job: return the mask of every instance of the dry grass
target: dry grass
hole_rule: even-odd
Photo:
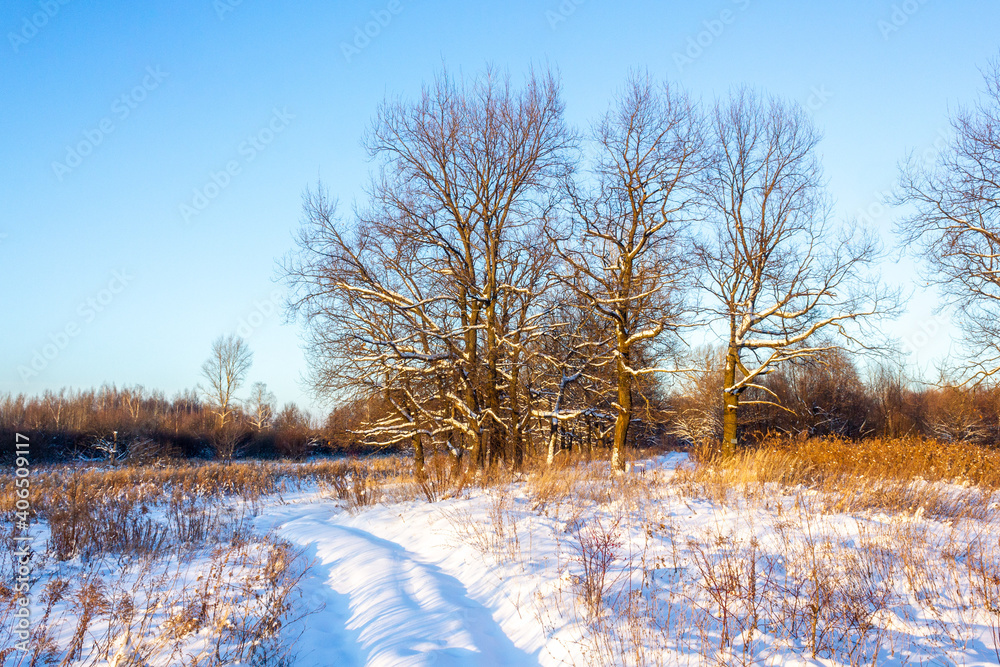
[[[109,496],[127,495],[137,503],[154,504],[175,491],[202,497],[235,497],[248,500],[299,488],[303,483],[343,476],[349,464],[343,460],[322,460],[300,464],[280,462],[243,462],[228,464],[213,462],[186,462],[160,465],[84,466],[77,464],[39,467],[31,471],[32,507],[43,514],[48,508],[50,499],[57,498],[68,483]],[[13,476],[2,476],[0,480],[0,514],[14,510]]]
[[[945,442],[920,438],[877,438],[855,441],[835,438],[787,439],[772,438],[755,447],[741,451],[728,461],[712,455],[714,447],[708,446],[695,449],[692,459],[715,470],[741,471],[746,482],[777,482],[785,485],[814,484],[849,476],[854,478],[905,481],[918,480],[972,485],[991,491],[1000,488],[1000,450],[967,443]]]
[[[305,611],[293,602],[308,565],[286,542],[253,532],[250,521],[262,497],[311,480],[342,476],[343,463],[321,462],[302,466],[263,464],[104,468],[56,467],[37,471],[31,478],[33,523],[45,522],[49,539],[34,546],[35,593],[44,610],[32,623],[29,654],[13,653],[12,624],[17,595],[7,584],[0,585],[0,625],[8,635],[0,635],[3,664],[32,665],[90,664],[143,665],[169,656],[171,664],[220,665],[238,663],[266,665],[287,665],[293,638],[283,629]],[[2,580],[10,582],[15,564],[12,520],[0,541]],[[8,517],[13,508],[14,488],[12,477],[0,480],[0,503]]]
[[[492,556],[497,563],[515,563],[525,558],[522,550],[520,521],[523,517],[513,506],[510,487],[505,486],[489,490],[486,498],[487,508],[485,520],[481,520],[468,510],[458,509],[446,510],[445,515],[458,537],[465,540],[484,555]]]
[[[289,661],[292,637],[282,636],[280,631],[301,613],[295,602],[299,582],[307,570],[299,556],[285,543],[270,536],[233,544],[225,544],[213,549],[207,563],[195,569],[181,558],[137,560],[120,572],[121,580],[114,584],[106,583],[102,567],[84,568],[67,577],[53,577],[39,595],[45,612],[33,622],[29,654],[15,653],[20,665],[107,664],[137,667],[170,655],[171,664],[225,665],[230,664],[283,665]],[[0,590],[0,616],[8,616],[14,603],[9,589]]]
[[[874,439],[856,442],[833,438],[818,438],[806,440],[770,440],[757,447],[741,451],[729,459],[713,456],[711,447],[700,448],[692,455],[696,465],[679,470],[674,480],[693,496],[709,498],[723,505],[739,497],[767,499],[775,488],[801,488],[817,491],[827,512],[853,512],[879,510],[895,513],[918,512],[941,518],[974,517],[985,521],[995,512],[990,507],[994,494],[1000,487],[1000,451],[970,444],[948,443],[916,438]]]

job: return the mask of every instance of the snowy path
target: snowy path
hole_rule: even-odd
[[[517,648],[498,625],[487,608],[471,599],[463,583],[434,564],[422,561],[402,545],[340,522],[347,518],[326,504],[312,504],[274,513],[268,519],[280,536],[305,549],[305,556],[317,562],[303,588],[308,592],[307,605],[324,608],[305,619],[305,630],[297,643],[298,665],[380,666],[453,665],[538,665],[537,658]]]

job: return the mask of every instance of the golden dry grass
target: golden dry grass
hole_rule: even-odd
[[[737,495],[750,498],[766,498],[776,487],[809,489],[818,493],[827,511],[881,510],[895,512],[922,512],[941,517],[973,516],[984,520],[991,511],[990,500],[1000,487],[1000,451],[973,444],[940,442],[921,438],[873,439],[858,441],[830,438],[795,440],[775,438],[726,458],[714,455],[711,447],[700,448],[692,454],[694,465],[676,471],[674,482],[694,494],[725,504]]]
[[[917,480],[972,484],[989,491],[1000,488],[1000,450],[968,443],[952,443],[916,437],[908,438],[874,438],[857,441],[835,438],[790,439],[772,438],[758,446],[744,450],[728,461],[707,455],[708,448],[696,450],[693,459],[716,466],[743,470],[757,481],[768,481],[788,484],[817,483],[833,477],[854,476],[872,479]]]

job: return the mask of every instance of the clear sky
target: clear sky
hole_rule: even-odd
[[[479,2],[383,0],[278,3],[259,0],[153,0],[145,2],[78,0],[5,0],[0,11],[0,258],[3,268],[0,391],[35,393],[50,388],[139,383],[171,393],[199,382],[199,368],[216,336],[235,330],[246,335],[256,356],[249,380],[267,382],[283,401],[314,405],[299,381],[305,369],[298,324],[284,322],[274,262],[292,247],[303,189],[319,177],[348,205],[359,196],[369,166],[358,141],[384,95],[412,95],[442,66],[473,73],[489,62],[521,75],[531,64],[555,66],[561,72],[569,121],[584,126],[602,111],[631,68],[643,67],[707,100],[736,84],[750,83],[807,105],[825,136],[820,148],[838,216],[846,218],[866,211],[887,237],[897,211],[880,208],[879,200],[896,178],[897,164],[911,149],[931,157],[952,109],[974,99],[983,86],[978,69],[1000,52],[1000,2],[953,0],[715,0],[708,2],[565,0]],[[949,323],[933,315],[936,295],[918,288],[906,313],[893,328],[924,368],[948,349]],[[892,260],[886,276],[908,284],[918,280],[909,259]]]

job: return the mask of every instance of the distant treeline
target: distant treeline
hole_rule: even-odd
[[[912,383],[898,370],[877,369],[864,378],[846,354],[834,352],[819,360],[788,366],[771,374],[746,407],[746,420],[741,426],[741,437],[749,444],[774,435],[797,437],[835,435],[851,439],[912,435],[995,446],[1000,444],[1000,389],[928,386]],[[160,391],[104,385],[100,389],[48,391],[39,396],[0,395],[0,439],[13,444],[15,432],[29,436],[35,461],[96,460],[146,461],[162,458],[228,458],[218,445],[217,412],[192,389],[168,398]],[[364,425],[391,413],[394,407],[377,397],[345,402],[319,419],[290,402],[261,419],[244,404],[235,408],[235,444],[232,454],[238,458],[299,458],[320,454],[361,454],[409,448],[407,441],[377,448],[363,437]],[[703,370],[669,387],[648,383],[640,398],[629,446],[680,446],[716,439],[721,435],[721,396],[725,359],[720,349],[701,350]],[[554,436],[547,431],[529,446],[543,457],[551,436],[557,440],[557,449],[586,449],[610,446],[611,406],[595,405],[588,413],[562,423]],[[13,446],[2,449],[9,459]]]
[[[740,426],[742,438],[757,443],[769,435],[796,437],[835,435],[851,439],[879,437],[920,436],[948,442],[964,442],[995,446],[1000,444],[1000,388],[942,383],[932,386],[910,380],[898,364],[886,363],[862,374],[845,352],[833,350],[809,362],[787,365],[766,376],[759,389],[748,391],[744,421]],[[706,369],[683,383],[669,401],[671,433],[692,441],[717,439],[721,433],[722,399],[720,395],[725,367],[724,353],[718,350],[703,351],[702,366]]]
[[[32,458],[37,461],[54,461],[75,459],[110,459],[139,461],[162,458],[212,458],[220,456],[216,411],[193,390],[181,392],[169,399],[162,392],[148,390],[142,386],[122,387],[105,385],[97,389],[48,391],[39,396],[0,394],[0,439],[13,444],[16,432],[30,437]],[[313,454],[358,452],[365,451],[347,432],[343,416],[350,413],[350,408],[334,410],[324,421],[316,419],[293,403],[288,403],[280,410],[267,410],[263,416],[249,413],[249,406],[235,406],[235,456],[247,458],[299,458]],[[5,458],[11,458],[13,445],[3,448]]]

